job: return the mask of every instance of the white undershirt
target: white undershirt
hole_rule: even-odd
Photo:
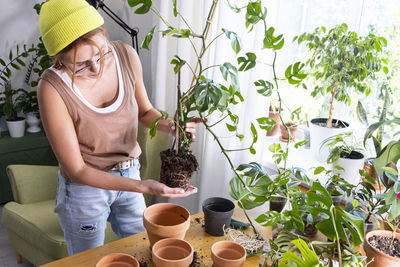
[[[117,69],[118,79],[119,85],[118,92],[118,96],[115,102],[108,106],[103,108],[99,108],[94,106],[87,101],[84,97],[81,92],[75,84],[74,85],[72,90],[77,97],[88,107],[94,111],[100,113],[110,113],[116,111],[121,105],[124,98],[124,85],[121,72],[119,60],[115,50],[113,46],[111,45],[112,52],[116,63]],[[70,77],[66,72],[62,72],[56,69],[52,65],[49,69],[55,72],[67,85],[70,89],[72,86],[72,81]]]

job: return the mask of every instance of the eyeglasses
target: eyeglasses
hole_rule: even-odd
[[[112,53],[112,51],[109,47],[109,50],[105,53],[104,53],[102,57],[100,56],[91,60],[86,61],[85,66],[75,71],[75,76],[81,76],[94,65],[96,65],[100,64],[102,58],[104,59],[108,58],[106,57]],[[74,74],[74,73],[68,65],[63,63],[63,65],[72,73],[70,74]]]

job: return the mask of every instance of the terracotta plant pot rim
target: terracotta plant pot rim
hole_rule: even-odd
[[[233,241],[232,241],[222,240],[224,241],[219,241],[214,243],[211,248],[211,250],[215,257],[226,262],[232,263],[236,263],[236,262],[244,257],[245,259],[247,255],[247,254],[246,250],[239,244]],[[242,255],[242,257],[235,259],[229,259],[223,258],[214,253],[214,247],[222,243],[229,243],[233,244],[237,247],[241,249],[240,250],[244,251],[244,255]]]
[[[160,225],[154,223],[148,220],[146,214],[150,212],[152,208],[155,208],[159,206],[172,207],[178,207],[180,208],[186,213],[187,217],[185,221],[181,223],[173,225],[162,225],[162,226],[169,235],[171,230],[175,232],[180,228],[184,227],[184,230],[177,232],[183,232],[187,230],[189,228],[190,224],[190,214],[188,210],[182,206],[176,204],[170,203],[158,203],[150,206],[144,211],[143,216],[143,223],[146,229],[150,230],[150,231],[157,227],[157,229]]]
[[[375,253],[380,256],[389,258],[389,259],[400,262],[400,258],[391,256],[387,254],[382,252],[378,249],[372,246],[368,241],[369,237],[374,236],[386,236],[384,237],[390,236],[391,238],[392,234],[392,231],[384,230],[374,230],[369,232],[365,235],[364,242],[368,244],[368,247],[372,249],[374,252]],[[400,240],[400,233],[396,232],[394,237]]]
[[[124,253],[111,253],[104,256],[96,263],[95,267],[100,267],[104,265],[100,265],[105,263],[108,264],[112,263],[112,261],[107,263],[108,258],[115,256],[123,256],[132,260],[135,265],[136,263],[136,266],[139,266],[139,263],[137,259],[131,255]],[[104,262],[105,260],[106,262]]]
[[[164,238],[166,239],[162,239],[153,244],[152,251],[152,253],[160,259],[172,263],[176,263],[180,262],[185,261],[192,257],[193,255],[194,250],[191,244],[188,242],[184,240],[175,238]],[[184,258],[183,258],[176,260],[171,260],[163,258],[158,255],[153,250],[164,243],[168,243],[172,241],[179,242],[189,246],[190,250],[189,255]]]

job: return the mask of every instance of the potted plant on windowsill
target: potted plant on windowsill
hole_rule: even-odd
[[[368,95],[371,90],[368,85],[367,80],[374,77],[375,73],[381,70],[388,73],[387,62],[382,56],[382,46],[386,46],[386,38],[375,36],[372,33],[367,36],[358,36],[355,32],[349,31],[347,24],[340,24],[327,31],[325,27],[319,27],[315,29],[313,33],[304,33],[294,38],[299,44],[304,43],[308,49],[312,54],[306,63],[316,83],[318,82],[311,93],[313,97],[320,95],[330,94],[329,113],[327,118],[318,118],[312,119],[310,124],[311,144],[311,148],[318,159],[325,161],[328,154],[326,149],[320,150],[320,145],[322,141],[331,136],[342,132],[350,125],[346,122],[342,121],[333,118],[334,100],[350,104],[350,89],[353,88],[357,91]]]
[[[348,132],[336,135],[335,135],[328,138],[322,142],[321,147],[324,146],[328,147],[330,150],[326,163],[333,164],[333,171],[338,174],[347,181],[353,185],[357,185],[360,181],[360,177],[359,170],[363,169],[364,165],[365,157],[360,146],[358,146],[354,136],[352,132]]]

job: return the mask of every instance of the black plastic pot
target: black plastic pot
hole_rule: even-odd
[[[205,222],[205,231],[211,235],[216,236],[224,236],[224,228],[228,228],[230,225],[232,216],[235,206],[233,202],[227,199],[218,197],[213,197],[207,199],[203,201],[202,206],[204,214]]]
[[[277,199],[271,200],[270,201],[270,210],[277,211],[277,212],[281,212],[283,209],[286,203],[286,198],[280,197],[275,198]]]

